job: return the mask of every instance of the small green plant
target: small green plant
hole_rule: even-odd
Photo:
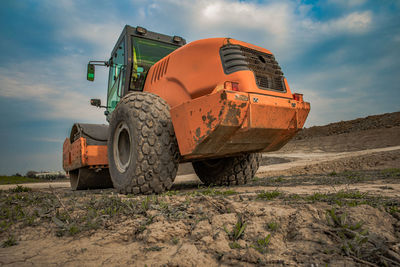
[[[335,195],[336,198],[347,199],[362,199],[366,197],[367,193],[362,193],[358,191],[344,191],[342,190],[338,192]]]
[[[164,248],[163,247],[157,246],[151,246],[153,247],[144,248],[145,251],[160,251]]]
[[[192,196],[198,196],[202,195],[209,196],[228,196],[237,194],[237,192],[233,190],[230,189],[225,191],[215,190],[217,189],[213,188],[208,187],[208,188],[201,190],[191,192],[187,193],[187,195]]]
[[[68,226],[68,231],[71,236],[75,235],[80,232],[80,228],[76,225],[74,224],[72,224]]]
[[[229,245],[231,249],[240,249],[241,248],[240,244],[235,241],[234,242],[230,242]]]
[[[331,176],[337,176],[337,173],[334,171],[333,171],[327,175]]]
[[[20,185],[18,185],[14,188],[12,188],[11,187],[10,192],[16,193],[25,192],[29,192],[33,190],[31,188]]]
[[[264,253],[267,251],[268,246],[270,242],[271,236],[269,233],[265,238],[259,239],[256,242],[252,247],[256,249],[258,251],[263,254]]]
[[[348,181],[349,182],[353,183],[363,181],[365,178],[358,173],[350,171],[346,171],[342,173]]]
[[[178,194],[179,192],[179,190],[171,190],[164,192],[163,195],[166,196],[173,196]]]
[[[279,177],[268,180],[272,183],[281,183],[283,181],[283,177],[279,176]]]
[[[387,207],[386,205],[386,211],[392,215],[397,214],[395,213],[400,213],[400,208],[397,206],[388,205]]]
[[[271,200],[276,198],[282,195],[282,192],[278,191],[274,190],[276,191],[268,191],[260,193],[257,195],[256,199],[267,200]]]
[[[11,235],[2,243],[2,247],[4,248],[14,246],[18,244],[18,243],[13,235]]]
[[[385,176],[392,177],[400,177],[400,168],[387,168],[389,169],[385,169],[381,171]]]
[[[151,201],[149,196],[146,196],[144,200],[142,201],[141,206],[143,212],[146,212],[150,207]]]
[[[368,230],[362,228],[365,222],[361,221],[352,224],[348,222],[347,215],[346,213],[340,213],[336,211],[337,210],[333,208],[326,211],[326,218],[328,223],[333,229],[333,230],[342,241],[341,250],[348,256],[352,256],[359,257],[362,246],[368,242]]]
[[[231,189],[225,191],[222,191],[220,194],[224,196],[228,196],[237,194],[237,192]]]
[[[233,241],[236,241],[242,237],[247,226],[247,224],[243,219],[242,215],[240,214],[238,214],[238,219],[235,225],[232,230],[233,231],[228,231],[224,225],[224,229],[226,233],[227,233],[229,238]]]
[[[337,213],[335,208],[333,208],[326,211],[326,217],[328,224],[329,225],[333,227],[341,227],[341,228],[346,226],[346,223],[347,217],[345,213],[339,214]]]
[[[279,227],[278,223],[274,222],[269,222],[268,224],[267,222],[266,228],[271,231],[276,231]]]
[[[179,238],[175,237],[172,238],[172,242],[175,246],[176,245],[179,243]]]
[[[152,223],[155,217],[156,216],[150,216],[143,222],[142,222],[136,231],[136,233],[140,233],[144,231],[147,227],[149,225]]]
[[[311,195],[307,196],[306,195],[306,200],[312,201],[312,202],[324,200],[328,198],[328,195],[326,194],[318,193],[318,192]]]

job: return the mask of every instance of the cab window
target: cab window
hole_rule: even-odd
[[[132,52],[133,60],[132,73],[130,85],[130,90],[141,90],[143,89],[145,77],[150,67],[163,58],[178,48],[179,46],[174,45],[146,39],[132,36]]]
[[[119,45],[117,49],[113,54],[110,60],[109,75],[108,89],[107,102],[108,111],[111,112],[114,110],[121,97],[123,93],[123,89],[125,78],[125,71],[126,67],[125,60],[125,37]]]

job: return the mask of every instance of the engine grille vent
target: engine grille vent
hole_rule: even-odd
[[[151,83],[155,82],[161,79],[167,72],[169,60],[169,56],[161,61],[157,62],[154,66],[155,69],[154,69],[151,80]]]
[[[255,75],[257,85],[262,89],[270,89],[280,91],[285,91],[283,79],[283,73],[273,55],[261,52],[241,46],[241,51],[242,51],[247,63],[250,70],[252,70]]]
[[[282,91],[282,92],[286,91],[283,80],[283,73],[273,55],[260,52],[243,46],[229,44],[221,47],[220,54],[225,74],[230,74],[237,71],[244,70],[250,70],[254,73],[257,85],[260,89]]]
[[[246,59],[243,54],[239,45],[228,45],[221,47],[220,52],[221,59],[225,74],[230,74],[237,71],[244,70],[249,70]]]

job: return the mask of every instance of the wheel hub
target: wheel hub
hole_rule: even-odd
[[[126,171],[130,163],[131,159],[131,137],[129,128],[126,122],[121,122],[117,127],[114,135],[113,142],[113,154],[116,166],[118,170],[122,173]]]

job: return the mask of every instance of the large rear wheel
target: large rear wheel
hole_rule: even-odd
[[[253,178],[259,167],[259,162],[262,154],[256,153],[250,153],[242,155],[233,157],[228,157],[216,159],[210,159],[199,161],[192,162],[193,167],[196,173],[202,182],[207,185],[240,185],[246,183]]]
[[[127,95],[121,99],[111,117],[109,129],[108,150],[109,167],[112,181],[115,188],[122,193],[159,193],[169,189],[172,185],[176,175],[179,161],[179,152],[172,123],[170,116],[168,104],[158,96],[150,93],[140,92],[134,92]]]

